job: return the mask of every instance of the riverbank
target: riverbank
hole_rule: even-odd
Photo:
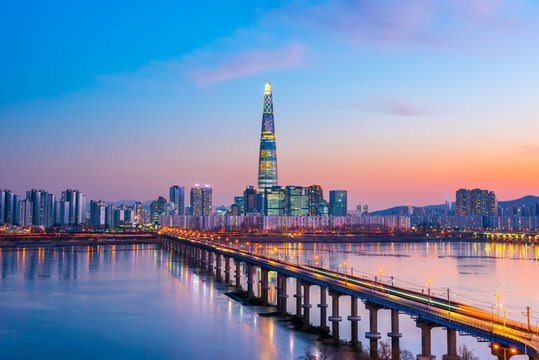
[[[41,234],[19,235],[0,235],[0,248],[41,247],[76,246],[111,245],[149,244],[154,243],[156,239],[155,233],[137,233],[131,234],[127,233],[112,234],[90,233],[75,233],[63,233],[61,234],[45,235]]]

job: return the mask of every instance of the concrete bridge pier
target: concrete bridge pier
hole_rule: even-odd
[[[330,291],[329,295],[332,297],[332,316],[328,318],[332,323],[332,333],[334,342],[339,343],[340,338],[339,333],[339,322],[343,320],[341,316],[339,316],[339,299],[340,295],[338,292],[334,291]]]
[[[241,284],[240,279],[241,275],[240,260],[235,259],[234,261],[235,263],[235,285],[236,289],[241,290]]]
[[[297,317],[301,318],[302,314],[302,289],[301,280],[298,278],[296,278],[296,294],[292,295],[296,298],[296,317]]]
[[[269,301],[268,297],[269,293],[269,270],[264,268],[261,268],[261,281],[260,279],[261,287],[261,299],[264,306],[268,306],[269,305]]]
[[[358,298],[355,296],[351,296],[351,315],[346,318],[350,321],[351,321],[351,344],[353,345],[357,345],[359,344],[358,333],[358,323],[361,319],[361,318],[358,314]]]
[[[201,252],[201,263],[204,268],[207,264],[208,255],[208,251],[204,249],[202,249]]]
[[[326,296],[327,298],[327,288],[323,286],[320,286],[320,303],[317,305],[320,309],[320,328],[325,331],[329,329],[327,325],[327,308],[328,306]]]
[[[225,258],[225,281],[227,285],[230,283],[230,257],[226,256],[224,256]]]
[[[247,285],[248,299],[253,299],[254,297],[254,291],[253,287],[254,281],[254,265],[250,264],[246,264],[247,274]]]
[[[457,337],[456,330],[451,328],[447,328],[447,354],[443,355],[442,359],[445,360],[461,360],[457,353]]]
[[[306,282],[303,282],[304,292],[303,301],[304,299],[303,304],[302,306],[303,310],[304,328],[307,329],[310,327],[310,309],[312,306],[310,303],[310,288],[311,284]]]
[[[391,309],[391,331],[387,335],[391,337],[392,355],[392,360],[400,360],[400,338],[403,335],[399,331],[399,314],[398,310]]]
[[[287,297],[288,299],[287,290],[287,279],[286,275],[280,274],[278,274],[278,306],[281,313],[284,317],[287,313]]]
[[[418,354],[416,358],[418,360],[433,360],[437,358],[431,354],[431,332],[432,328],[438,326],[430,322],[419,319],[416,322],[416,326],[421,329],[421,346],[422,344],[421,354]]]
[[[369,312],[369,331],[365,335],[366,338],[370,340],[369,348],[371,359],[378,359],[378,341],[381,337],[381,335],[378,331],[378,320],[377,316],[378,314],[378,310],[382,308],[380,305],[368,302],[366,304],[366,308]]]
[[[211,274],[213,274],[213,253],[212,251],[208,251],[208,257],[207,266],[210,273]]]
[[[217,280],[221,280],[221,272],[222,266],[221,268],[222,259],[222,255],[218,253],[216,253],[216,269],[215,267],[216,272],[216,276]]]

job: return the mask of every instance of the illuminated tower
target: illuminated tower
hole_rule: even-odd
[[[277,186],[278,182],[276,148],[273,109],[272,92],[270,83],[266,83],[265,86],[264,102],[260,146],[259,164],[258,175],[258,185],[260,193],[264,193],[264,190],[273,186]]]

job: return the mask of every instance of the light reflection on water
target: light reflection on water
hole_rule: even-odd
[[[313,337],[289,330],[278,320],[256,316],[257,308],[244,307],[223,295],[229,289],[202,270],[189,265],[182,257],[150,245],[127,245],[6,250],[0,250],[0,265],[2,276],[0,283],[0,340],[3,350],[11,358],[20,359],[39,356],[45,358],[71,357],[88,358],[165,358],[178,357],[186,359],[236,358],[285,359],[297,358]],[[539,270],[539,247],[531,245],[488,243],[431,243],[303,244],[299,243],[251,245],[250,250],[294,262],[311,263],[374,278],[383,268],[383,281],[389,282],[392,275],[396,285],[426,289],[426,278],[432,279],[432,292],[443,297],[448,287],[457,300],[485,307],[491,306],[496,300],[495,294],[500,292],[509,317],[525,322],[523,308],[530,305],[535,318],[539,309],[539,297],[535,285]],[[401,315],[402,347],[418,354],[420,347],[419,330],[408,316]],[[477,343],[474,338],[459,336],[458,342],[473,348],[480,359],[491,359],[486,343]],[[445,352],[445,331],[436,327],[433,331],[433,351],[440,359]],[[318,302],[320,294],[318,286],[311,286],[311,320],[314,325],[320,325]],[[384,338],[390,327],[389,311],[382,309],[379,313],[379,329]],[[288,279],[288,312],[295,313],[295,279]],[[360,339],[367,330],[368,314],[360,303]],[[350,298],[343,295],[340,308],[343,319],[350,315]],[[276,303],[276,276],[272,271],[269,277],[271,286],[270,301]],[[342,321],[340,334],[349,340],[350,328],[348,321]],[[260,294],[260,287],[255,285],[255,292]],[[261,273],[257,270],[255,276],[259,279]],[[242,287],[247,287],[243,276]]]
[[[0,343],[3,357],[14,359],[42,358],[47,359],[66,358],[93,359],[98,358],[213,359],[217,358],[260,359],[296,359],[313,337],[289,330],[285,325],[272,318],[258,317],[257,312],[266,309],[243,306],[223,295],[229,289],[199,269],[191,266],[179,256],[150,245],[127,245],[7,250],[0,251],[0,268],[3,276],[0,282]]]

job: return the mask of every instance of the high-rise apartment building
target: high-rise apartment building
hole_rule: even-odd
[[[33,206],[31,201],[27,199],[20,201],[20,216],[19,225],[22,226],[27,226],[32,225]]]
[[[83,194],[77,190],[66,189],[68,190],[62,192],[61,200],[68,203],[68,225],[78,225],[83,223],[84,219],[84,209],[85,207]]]
[[[271,83],[266,83],[265,86],[264,101],[262,123],[260,143],[259,163],[258,174],[258,186],[260,193],[264,193],[264,189],[277,186],[278,182],[276,147],[275,127],[274,120]]]
[[[494,192],[492,191],[477,189],[460,189],[456,191],[456,214],[459,215],[493,216],[497,214],[498,210],[498,203]]]
[[[347,216],[347,190],[333,190],[330,191],[329,214],[331,216]]]
[[[212,211],[212,189],[209,185],[201,186],[197,184],[191,188],[190,200],[191,212],[192,215],[202,216],[203,215],[211,215]]]
[[[5,189],[4,194],[4,219],[3,219],[5,224],[14,224],[13,219],[13,198],[14,194],[10,191]]]
[[[185,207],[185,189],[186,188],[175,185],[171,187],[170,188],[170,196],[169,201],[174,204],[174,214],[179,215],[184,215]]]
[[[103,200],[98,201],[90,200],[90,225],[99,228],[104,228],[106,223],[106,204]]]
[[[244,213],[247,214],[252,213],[256,213],[260,210],[258,210],[257,197],[257,190],[252,186],[247,186],[244,192],[243,197]]]

